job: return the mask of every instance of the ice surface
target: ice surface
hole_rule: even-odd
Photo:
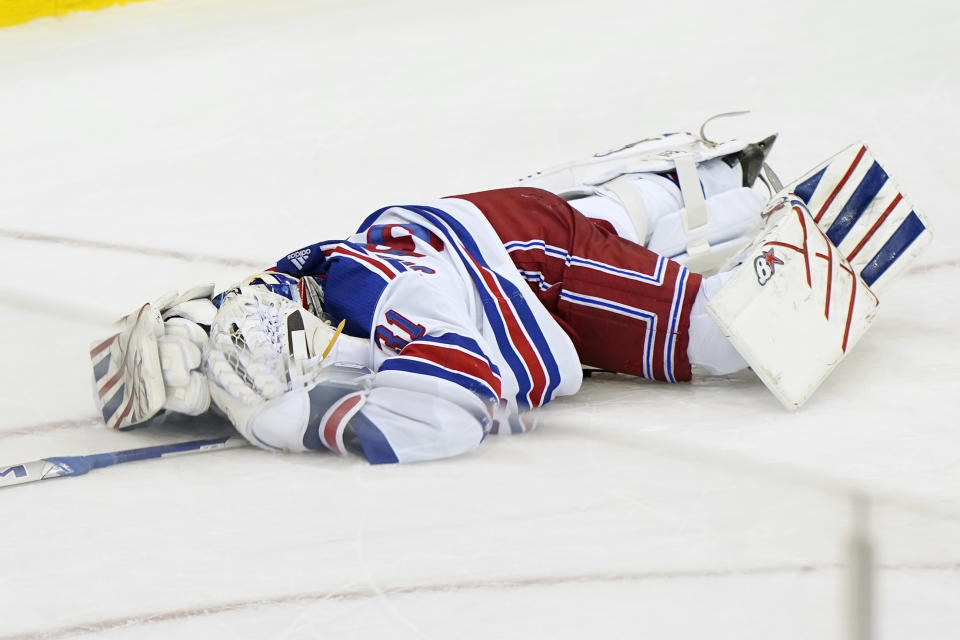
[[[881,638],[954,638],[960,625],[960,301],[960,223],[955,213],[960,8],[952,2],[780,3],[431,1],[163,0],[0,29],[0,354],[0,462],[105,451],[183,439],[191,428],[180,423],[121,435],[97,427],[88,387],[87,344],[110,333],[108,323],[144,300],[207,279],[224,284],[300,245],[345,234],[368,212],[385,204],[502,186],[537,169],[662,131],[692,129],[713,113],[750,107],[753,116],[714,123],[716,137],[782,135],[771,159],[783,179],[793,178],[856,139],[866,140],[935,227],[935,242],[919,263],[884,295],[876,324],[806,407],[789,415],[750,373],[671,386],[606,375],[586,381],[582,394],[550,405],[533,435],[493,440],[461,459],[404,467],[376,467],[326,456],[286,456],[245,449],[122,466],[0,492],[0,638],[318,638],[648,637],[653,638],[838,638],[844,635],[846,536],[850,527],[849,486],[877,495],[869,520],[877,551],[877,627]],[[207,422],[195,429],[212,434],[223,426]]]

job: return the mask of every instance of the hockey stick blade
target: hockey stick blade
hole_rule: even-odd
[[[0,468],[0,488],[58,477],[82,475],[93,469],[129,462],[186,454],[249,446],[245,439],[235,436],[224,437],[189,441],[103,453],[78,456],[51,457]]]

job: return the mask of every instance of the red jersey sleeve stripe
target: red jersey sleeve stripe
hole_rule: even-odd
[[[455,347],[428,343],[415,342],[410,344],[402,350],[400,356],[414,357],[434,363],[442,367],[479,379],[489,386],[497,398],[501,398],[501,381],[499,376],[494,373],[486,360],[476,355]]]

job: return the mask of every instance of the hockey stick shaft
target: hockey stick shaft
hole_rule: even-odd
[[[0,488],[58,477],[83,475],[92,469],[130,462],[186,454],[248,446],[248,441],[236,436],[218,438],[197,440],[80,456],[51,457],[0,468]]]

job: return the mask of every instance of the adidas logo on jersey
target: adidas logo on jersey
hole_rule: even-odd
[[[309,258],[311,253],[311,248],[304,248],[288,255],[286,258],[299,269],[302,269]]]

